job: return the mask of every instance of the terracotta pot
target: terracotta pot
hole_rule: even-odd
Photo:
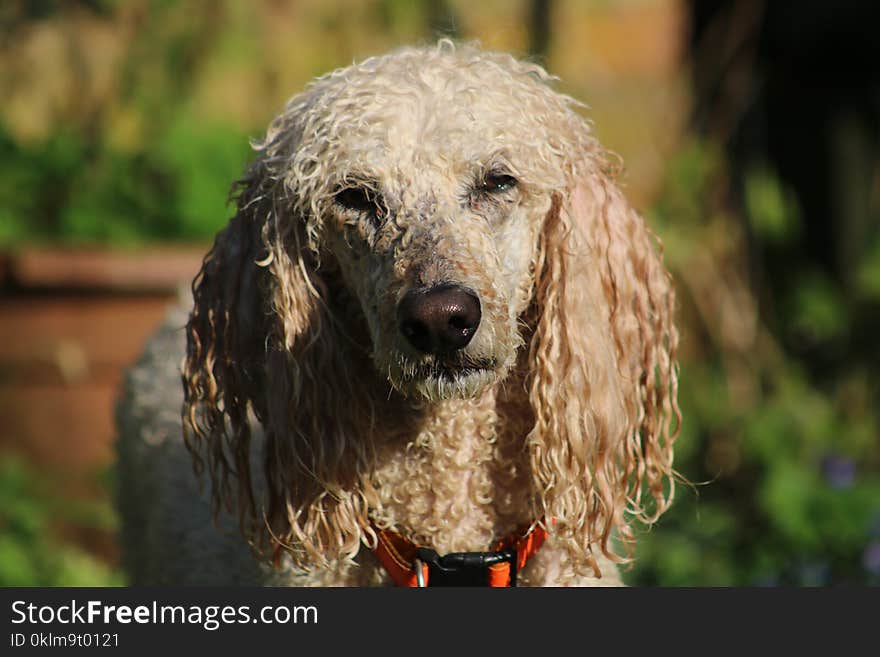
[[[114,433],[113,410],[124,369],[138,358],[145,340],[163,319],[169,307],[178,301],[178,292],[188,286],[198,270],[206,246],[190,247],[153,247],[140,251],[77,250],[40,248],[0,254],[0,454],[16,453],[49,475],[62,494],[90,497],[107,495],[107,490],[100,490],[95,473],[112,465]]]

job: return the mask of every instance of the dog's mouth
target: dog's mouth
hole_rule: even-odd
[[[410,362],[402,363],[400,368],[390,378],[393,386],[406,393],[413,393],[432,401],[447,399],[473,397],[498,378],[498,362],[494,359],[467,359],[434,357],[430,361],[414,363]]]
[[[470,360],[463,362],[456,359],[435,358],[432,362],[418,365],[414,369],[414,378],[437,378],[452,381],[488,372],[493,372],[497,367],[497,362],[493,359]]]

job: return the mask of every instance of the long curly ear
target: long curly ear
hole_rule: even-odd
[[[263,257],[260,235],[264,226],[260,212],[265,203],[257,200],[259,181],[255,167],[240,184],[243,190],[237,198],[238,212],[225,229],[218,234],[192,285],[193,307],[186,329],[187,349],[183,367],[184,404],[183,409],[184,440],[193,457],[196,471],[199,475],[207,468],[211,483],[215,514],[221,505],[228,510],[238,507],[242,520],[255,515],[256,510],[250,470],[251,425],[249,414],[252,409],[262,416],[265,412],[263,363],[265,356],[260,335],[264,333],[267,302],[264,293],[266,271],[256,263]]]
[[[353,559],[370,531],[369,506],[376,498],[370,495],[369,473],[374,459],[370,419],[375,416],[370,391],[366,389],[368,361],[363,345],[367,340],[352,340],[354,314],[349,310],[345,327],[333,309],[347,303],[342,286],[335,281],[332,263],[320,274],[315,255],[306,245],[305,223],[297,220],[268,231],[271,313],[275,321],[274,330],[267,332],[266,382],[267,386],[265,468],[267,491],[265,518],[276,561],[285,550],[299,567],[323,567],[337,558]]]
[[[318,267],[318,254],[308,243],[308,224],[277,170],[287,160],[278,153],[290,150],[292,127],[283,124],[268,137],[263,153],[240,184],[237,215],[218,236],[193,284],[194,307],[187,326],[187,353],[184,365],[184,435],[198,474],[206,470],[210,478],[215,514],[221,507],[237,511],[243,533],[255,548],[271,548],[277,558],[283,548],[291,552],[297,565],[324,564],[335,556],[354,556],[369,524],[366,497],[361,491],[361,476],[371,458],[370,443],[358,418],[370,417],[369,401],[357,382],[363,378],[349,352],[350,342],[333,313],[330,300],[340,295],[328,289],[327,274]],[[252,441],[254,418],[261,423],[265,489],[259,497],[252,480],[253,460],[260,453]]]
[[[529,437],[532,471],[536,481],[538,513],[545,518],[555,518],[556,530],[575,564],[588,564],[596,576],[601,575],[592,553],[595,546],[615,562],[628,560],[613,551],[613,536],[619,536],[629,558],[633,534],[629,522],[634,518],[651,524],[670,505],[673,494],[672,446],[678,430],[676,351],[678,335],[673,323],[674,291],[652,235],[611,180],[601,173],[589,173],[568,192],[554,195],[541,235],[537,265],[536,298],[538,315],[529,350],[534,369],[527,388],[536,423]]]

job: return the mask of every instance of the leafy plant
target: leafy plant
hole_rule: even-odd
[[[112,532],[115,526],[115,518],[107,502],[83,502],[73,503],[51,487],[47,479],[20,459],[4,456],[0,461],[0,586],[101,586],[122,584],[121,575],[102,561],[62,537],[58,530],[63,527]]]
[[[670,165],[670,176],[651,216],[662,237],[668,235],[667,259],[678,280],[683,328],[680,390],[684,427],[677,446],[677,469],[690,484],[680,484],[675,505],[654,529],[639,538],[635,567],[626,575],[631,583],[650,585],[723,585],[880,583],[880,416],[874,403],[880,382],[869,368],[853,368],[840,377],[815,379],[785,350],[767,328],[743,274],[747,255],[736,216],[726,205],[726,175],[719,155],[711,146],[693,140]],[[782,330],[810,328],[823,338],[838,334],[849,322],[839,293],[829,281],[805,278],[796,285],[785,307],[794,309],[781,320]],[[752,212],[777,213],[787,211],[775,178],[751,181],[765,201],[752,200]],[[797,224],[794,217],[774,216],[772,238],[777,241],[795,232],[778,228]]]

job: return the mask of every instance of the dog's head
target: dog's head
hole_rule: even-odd
[[[372,446],[361,443],[376,413],[365,385],[386,380],[386,392],[423,403],[478,395],[514,372],[534,425],[527,439],[535,485],[534,513],[554,519],[573,552],[585,553],[596,542],[606,551],[613,529],[628,539],[627,515],[653,519],[668,505],[676,386],[672,288],[647,229],[614,185],[609,161],[571,99],[552,90],[549,76],[540,67],[474,48],[441,43],[438,48],[405,50],[331,73],[291,100],[257,147],[259,156],[240,184],[237,216],[217,240],[196,280],[184,377],[189,445],[209,464],[217,500],[230,498],[235,480],[243,514],[255,509],[248,474],[248,412],[251,408],[267,429],[268,516],[274,531],[315,560],[334,553],[354,554],[368,524],[364,474],[369,471]],[[643,489],[654,505],[642,505]]]
[[[307,246],[325,267],[337,267],[345,288],[353,296],[368,329],[369,351],[378,373],[403,394],[430,400],[474,395],[509,372],[523,343],[520,319],[531,299],[540,233],[555,191],[565,186],[565,154],[572,150],[599,153],[564,97],[546,92],[547,77],[539,67],[515,63],[511,58],[467,50],[442,49],[431,51],[407,51],[369,61],[319,79],[307,93],[293,100],[262,147],[265,155],[284,164],[277,171],[293,215],[303,218]]]

